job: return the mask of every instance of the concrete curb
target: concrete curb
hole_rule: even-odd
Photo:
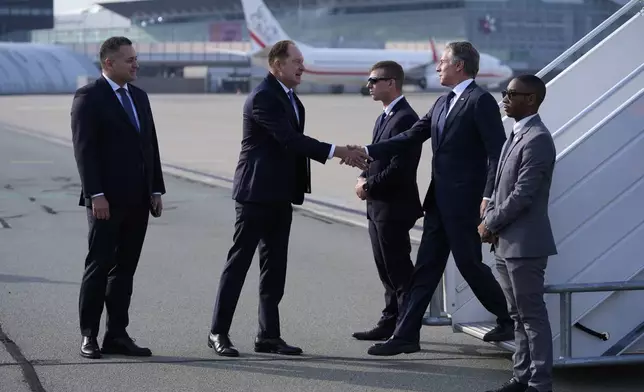
[[[304,204],[300,206],[293,206],[296,211],[312,214],[314,219],[318,219],[336,222],[357,227],[368,228],[368,224],[364,212],[351,209],[326,201],[307,197]],[[168,163],[162,163],[162,170],[166,174],[182,180],[186,180],[202,184],[207,186],[228,189],[232,189],[232,179],[208,173],[205,173]],[[47,133],[11,124],[0,122],[0,126],[10,131],[42,139],[52,143],[69,147],[74,147],[71,140],[52,135]],[[416,225],[410,232],[411,243],[419,244],[422,233],[422,228]]]

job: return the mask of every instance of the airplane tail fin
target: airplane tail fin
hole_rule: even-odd
[[[285,32],[266,5],[263,0],[241,0],[247,26],[251,40],[253,53],[259,53],[269,50],[271,46],[281,40],[291,39]]]
[[[434,38],[432,37],[430,40],[430,46],[432,54],[432,61],[435,65],[436,64],[439,62],[439,59],[438,55]]]

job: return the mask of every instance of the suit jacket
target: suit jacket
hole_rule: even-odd
[[[364,171],[361,176],[367,179],[368,194],[367,201],[367,217],[373,221],[415,221],[423,215],[416,178],[418,165],[422,150],[422,145],[418,144],[403,154],[399,154],[388,158],[371,162],[368,170]],[[419,117],[404,97],[395,105],[380,127],[380,115],[374,127],[372,143],[387,140],[412,127]]]
[[[235,171],[233,183],[233,198],[240,202],[255,202],[262,203],[289,202],[295,204],[303,204],[304,194],[311,192],[310,158],[322,163],[326,162],[330,153],[331,145],[304,135],[305,111],[299,99],[295,96],[299,117],[299,124],[293,107],[287,94],[276,78],[270,72],[266,77],[248,96],[245,102],[243,112],[243,133],[238,163]]]
[[[556,158],[556,149],[550,132],[537,115],[528,121],[523,129],[518,132],[509,146],[504,145],[503,149],[509,149],[504,160],[498,166],[493,197],[485,211],[485,223],[490,231],[498,235],[498,241],[494,248],[497,255],[504,258],[535,257],[546,257],[557,253],[548,213],[550,187]]]
[[[437,124],[440,113],[446,102],[447,94],[439,97],[427,114],[415,123],[412,128],[388,140],[367,146],[369,154],[373,159],[382,159],[397,154],[403,154],[411,148],[431,138],[432,152],[432,176],[429,188],[423,204],[425,210],[429,209],[432,201],[436,202],[442,216],[451,219],[465,219],[477,225],[480,220],[480,205],[483,197],[490,197],[493,189],[495,172],[503,143],[506,139],[499,108],[491,94],[472,81],[465,89],[456,102],[446,118],[441,140],[437,136]]]
[[[94,81],[78,89],[74,95],[71,113],[71,125],[73,140],[74,153],[82,185],[79,205],[90,207],[92,195],[104,193],[111,207],[123,207],[150,203],[150,198],[153,193],[166,193],[162,171],[158,143],[152,112],[147,94],[135,86],[127,84],[140,124],[140,131],[133,125],[115,92],[103,76]]]

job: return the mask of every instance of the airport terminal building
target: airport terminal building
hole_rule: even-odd
[[[625,2],[618,0],[265,0],[266,5],[279,21],[288,35],[301,42],[318,47],[401,48],[412,50],[429,50],[431,37],[438,43],[461,39],[470,40],[480,50],[498,58],[517,72],[536,72],[616,11]],[[218,49],[248,51],[251,47],[240,0],[146,0],[99,3],[88,9],[55,17],[54,28],[31,31],[31,42],[61,44],[96,61],[99,43],[111,35],[126,35],[136,42],[141,61],[145,64],[142,75],[171,77],[182,76],[186,66],[208,67],[208,73],[221,79],[242,80],[249,75],[264,74],[264,70],[252,66],[246,57],[218,53]]]
[[[382,47],[414,43],[418,49],[424,48],[431,36],[438,41],[468,39],[480,49],[497,57],[512,67],[520,69],[540,68],[569,47],[576,41],[618,9],[622,2],[613,0],[511,0],[500,1],[470,0],[266,0],[267,5],[280,21],[286,32],[300,41],[315,46],[342,47]],[[57,16],[55,29],[35,31],[32,39],[37,42],[82,43],[97,42],[109,36],[121,32],[140,42],[178,42],[249,41],[240,0],[149,0],[99,3],[106,12],[92,19],[91,10],[85,12],[87,22],[96,21],[95,25],[78,23],[82,15]]]

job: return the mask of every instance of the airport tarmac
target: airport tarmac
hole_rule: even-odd
[[[387,391],[481,392],[498,385],[510,378],[510,354],[466,335],[452,333],[449,327],[423,327],[421,334],[421,353],[385,358],[367,356],[366,351],[370,343],[352,340],[351,332],[373,325],[383,305],[382,289],[373,264],[367,231],[359,228],[299,211],[294,216],[286,294],[281,306],[282,336],[289,342],[302,346],[305,353],[300,358],[253,354],[252,342],[257,326],[257,263],[250,270],[233,323],[232,338],[242,354],[241,358],[226,359],[218,357],[205,345],[217,283],[232,236],[234,209],[229,190],[166,176],[169,193],[164,197],[165,211],[162,217],[151,221],[135,283],[129,331],[140,345],[150,346],[155,355],[150,358],[107,357],[100,360],[87,360],[78,356],[78,291],[86,245],[87,224],[83,209],[77,206],[79,186],[72,150],[66,146],[0,127],[0,376],[0,392],[71,392],[132,391],[143,392],[188,391],[370,392]],[[555,387],[557,392],[633,392],[641,390],[641,367],[603,368],[556,371]],[[51,129],[65,129],[67,124],[54,125],[55,117],[45,109],[31,113]],[[35,103],[45,99],[33,97]]]
[[[245,95],[151,95],[150,98],[159,140],[162,159],[167,170],[219,185],[230,186],[237,162],[242,131],[242,111]],[[381,102],[374,102],[371,97],[348,94],[338,95],[313,95],[301,94],[300,98],[306,108],[305,134],[320,140],[340,145],[351,144],[369,144],[372,139],[373,125],[383,109]],[[72,96],[36,96],[0,97],[0,125],[32,133],[42,133],[69,143],[71,139],[70,112]],[[323,165],[312,161],[312,194],[307,196],[306,208],[358,223],[364,224],[365,203],[356,196],[354,188],[360,170],[339,164],[339,159],[334,159]],[[431,146],[427,141],[423,148],[423,152],[417,175],[421,199],[425,195],[430,179]],[[421,118],[425,115],[439,94],[412,93],[405,96]],[[419,238],[419,231],[415,230],[414,236]],[[495,98],[500,99],[500,95],[495,92]]]

